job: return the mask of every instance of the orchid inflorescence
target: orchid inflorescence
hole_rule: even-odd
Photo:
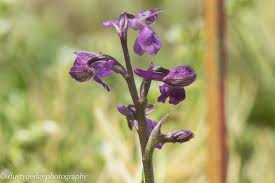
[[[146,183],[150,183],[154,182],[152,163],[152,157],[154,148],[160,149],[166,143],[186,142],[195,136],[190,130],[178,130],[162,134],[160,130],[162,124],[167,117],[167,115],[158,122],[148,118],[146,116],[154,110],[154,105],[148,102],[147,97],[152,81],[158,81],[162,83],[159,87],[160,95],[156,101],[165,103],[168,98],[171,105],[177,105],[184,100],[186,96],[184,88],[195,81],[196,75],[193,69],[189,66],[178,66],[169,69],[150,63],[147,69],[137,68],[133,69],[130,59],[127,43],[127,37],[128,29],[132,29],[138,32],[133,48],[135,53],[140,56],[146,53],[152,56],[156,55],[162,47],[160,39],[151,27],[158,19],[163,10],[159,9],[145,10],[135,15],[124,12],[116,19],[103,22],[103,26],[108,27],[114,27],[120,39],[126,65],[126,68],[112,56],[101,53],[92,53],[85,51],[75,51],[76,58],[69,74],[78,82],[85,82],[93,80],[102,85],[105,90],[110,91],[109,86],[101,79],[108,77],[114,73],[121,74],[127,83],[128,87],[133,103],[126,106],[122,105],[117,106],[118,111],[126,117],[130,130],[135,129],[138,133],[140,141],[145,179]],[[139,94],[137,90],[134,75],[135,74],[143,79]]]

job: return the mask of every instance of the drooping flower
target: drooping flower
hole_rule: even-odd
[[[149,10],[143,11],[135,15],[130,14],[126,13],[121,14],[118,19],[103,22],[104,27],[115,27],[119,35],[121,36],[123,31],[127,31],[127,29],[128,28],[132,28],[134,30],[138,31],[138,35],[135,41],[134,45],[134,49],[135,53],[139,55],[143,55],[146,51],[151,56],[158,54],[157,53],[161,48],[162,47],[161,42],[157,35],[152,29],[150,26],[151,25],[156,22],[159,16],[159,12],[160,13],[164,11],[160,9],[152,9],[154,10]],[[127,27],[126,29],[125,27],[126,27],[125,21],[127,21]]]
[[[162,67],[153,67],[147,70],[144,70],[137,68],[134,71],[137,75],[147,80],[152,80],[161,81],[165,83],[159,87],[160,92],[161,94],[158,98],[158,102],[162,102],[165,103],[166,99],[169,98],[169,103],[172,104],[176,105],[185,99],[185,92],[184,87],[185,87],[191,84],[195,81],[196,77],[196,75],[194,71],[191,67],[187,66],[178,66],[170,69],[166,69]]]
[[[161,81],[167,84],[178,88],[187,86],[191,84],[195,81],[196,77],[196,75],[193,69],[189,66],[178,66],[170,69],[166,69],[162,67],[154,67],[148,70],[144,70],[137,68],[134,70],[135,74],[148,80],[152,80]]]
[[[98,83],[99,83],[108,91],[110,91],[108,85],[104,83],[101,79],[109,76],[113,73],[113,67],[115,63],[115,61],[110,59],[111,60],[101,60],[94,62],[90,61],[98,56],[96,54],[84,51],[77,51],[76,53],[75,51],[76,57],[75,61],[69,73],[72,77],[73,78],[77,81],[82,82],[88,81],[92,79]]]

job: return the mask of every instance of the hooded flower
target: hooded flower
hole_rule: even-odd
[[[113,60],[102,60],[94,62],[90,61],[98,56],[97,55],[89,52],[82,51],[78,51],[74,53],[77,55],[75,56],[77,56],[73,65],[69,72],[72,77],[73,78],[77,81],[82,82],[88,81],[92,79],[99,83],[108,91],[110,91],[109,87],[100,79],[111,75],[113,71],[113,66],[116,62]]]
[[[170,69],[166,69],[162,67],[153,67],[152,69],[148,70],[144,70],[137,68],[134,70],[135,74],[148,80],[152,80],[161,81],[167,84],[178,88],[187,86],[191,84],[195,81],[196,77],[196,75],[193,69],[189,66],[178,66]]]
[[[138,31],[138,35],[135,41],[134,45],[134,49],[135,53],[139,55],[143,55],[146,51],[150,56],[156,55],[159,50],[160,50],[162,46],[160,40],[156,34],[151,28],[150,25],[151,25],[156,22],[159,16],[159,13],[163,12],[163,10],[157,9],[152,9],[154,10],[149,10],[143,11],[135,15],[130,14],[126,13],[121,14],[118,19],[103,22],[104,27],[115,27],[119,35],[121,36],[123,31],[127,31],[126,26],[127,25],[127,28],[131,28],[137,31]],[[127,24],[124,22],[127,21]]]
[[[142,77],[147,80],[152,80],[161,81],[165,83],[166,84],[161,85],[159,88],[161,94],[158,98],[158,102],[162,102],[165,103],[166,99],[169,98],[169,103],[172,104],[176,105],[185,99],[185,92],[184,87],[189,85],[193,83],[196,79],[196,75],[194,71],[191,67],[187,66],[180,66],[169,69],[166,69],[162,67],[152,67],[152,68],[148,70],[144,70],[137,68],[134,71],[138,76]]]

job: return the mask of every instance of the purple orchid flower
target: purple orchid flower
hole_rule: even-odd
[[[189,66],[178,66],[170,69],[166,69],[162,67],[152,67],[154,68],[148,70],[144,70],[137,68],[134,70],[135,74],[148,80],[152,80],[161,81],[167,84],[178,88],[187,86],[191,84],[195,81],[196,77],[196,75],[193,69]]]
[[[127,27],[132,29],[138,31],[138,35],[135,41],[134,45],[134,49],[135,53],[139,55],[143,55],[146,51],[151,56],[158,54],[156,53],[161,49],[162,45],[160,40],[155,32],[151,29],[150,25],[151,25],[156,22],[159,16],[159,12],[160,13],[164,11],[160,9],[151,9],[153,10],[149,10],[143,11],[135,15],[130,14],[126,13],[123,14],[117,19],[103,22],[103,26],[108,27],[115,27],[119,35],[122,35],[121,31],[126,31],[125,26],[125,21],[127,21]]]
[[[161,81],[165,83],[159,87],[161,95],[158,98],[158,102],[162,102],[165,103],[166,99],[170,98],[168,103],[176,105],[185,99],[185,92],[184,87],[189,85],[193,83],[196,79],[196,75],[194,71],[191,67],[187,66],[179,66],[170,69],[166,69],[162,67],[152,67],[152,68],[148,70],[144,70],[137,68],[133,71],[139,76],[142,77],[147,80],[152,80]]]
[[[111,75],[113,71],[113,67],[115,63],[115,61],[114,60],[110,60],[98,61],[90,63],[91,60],[97,57],[97,55],[89,52],[83,51],[78,51],[74,53],[77,55],[75,56],[77,56],[73,65],[69,72],[72,77],[73,78],[77,81],[82,82],[88,81],[92,79],[103,86],[107,91],[110,91],[108,85],[104,83],[101,79],[107,77]]]

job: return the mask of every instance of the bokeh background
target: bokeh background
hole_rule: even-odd
[[[106,80],[112,90],[109,94],[93,82],[80,84],[71,79],[68,72],[74,60],[73,50],[100,51],[112,55],[123,63],[122,52],[115,31],[101,26],[101,22],[115,17],[124,11],[135,13],[141,10],[158,7],[167,10],[161,16],[157,24],[153,26],[163,42],[163,48],[156,57],[140,57],[133,54],[132,46],[136,33],[131,30],[129,44],[134,66],[145,67],[151,61],[166,67],[183,64],[192,66],[198,74],[197,81],[187,89],[187,100],[176,107],[168,104],[156,103],[156,110],[150,117],[158,121],[165,113],[170,113],[169,121],[163,127],[164,132],[175,129],[184,128],[194,131],[196,137],[187,143],[179,145],[165,145],[161,151],[157,150],[154,157],[156,180],[160,183],[207,183],[207,154],[206,87],[204,60],[205,51],[203,0],[174,0],[130,1],[118,0],[114,1],[102,0],[60,0],[56,1],[38,0],[0,0],[0,156],[0,172],[8,170],[16,174],[29,174],[37,172],[41,174],[72,174],[81,172],[89,176],[86,182],[109,183],[139,183],[141,175],[141,167],[137,136],[128,129],[126,121],[116,110],[117,104],[127,104],[131,102],[126,85],[118,74]],[[226,83],[226,109],[228,132],[229,152],[228,183],[275,183],[275,177],[275,118],[275,41],[274,37],[275,25],[274,0],[231,0],[226,2],[228,71]],[[158,84],[154,82],[148,98],[154,104],[159,93]],[[54,183],[63,182],[60,180],[50,180]],[[21,182],[9,180],[8,182]]]

